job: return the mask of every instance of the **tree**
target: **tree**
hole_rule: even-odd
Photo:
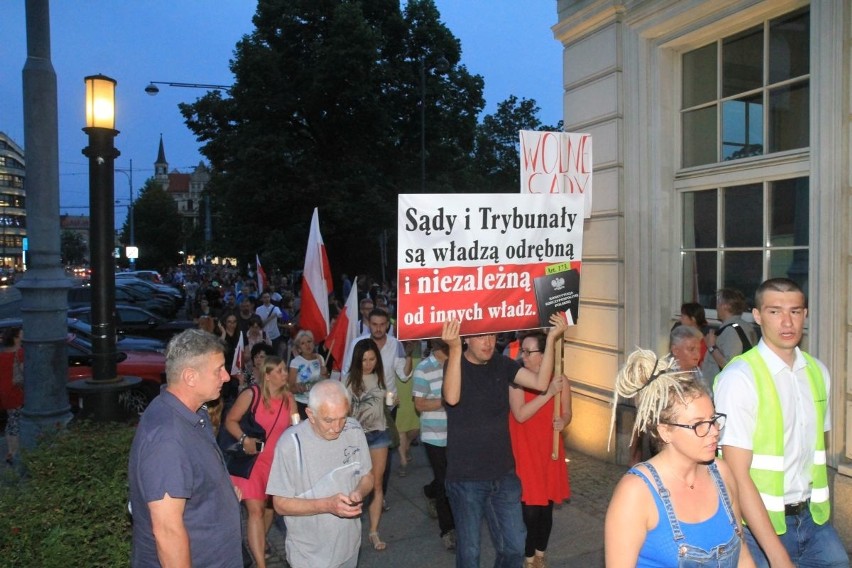
[[[540,109],[534,99],[518,99],[514,94],[497,105],[497,110],[494,114],[485,116],[477,129],[474,156],[475,171],[483,178],[491,192],[519,192],[520,186],[519,130],[548,130],[557,131],[562,130],[562,120],[555,126],[543,125],[538,116]]]
[[[80,234],[66,229],[61,232],[61,255],[63,264],[68,265],[77,265],[86,263],[89,252],[89,246]]]
[[[180,105],[187,124],[201,142],[214,172],[209,188],[213,199],[217,252],[253,262],[255,252],[283,269],[302,264],[312,209],[319,205],[323,235],[334,271],[377,273],[379,254],[364,255],[364,248],[375,251],[378,236],[387,229],[395,243],[397,194],[420,191],[421,66],[426,89],[427,184],[429,191],[461,191],[467,189],[477,117],[483,106],[483,80],[460,66],[461,45],[441,21],[433,0],[410,0],[402,12],[398,0],[259,0],[254,31],[239,41],[231,67],[237,79],[228,99],[212,92],[191,104]]]
[[[138,266],[161,270],[178,264],[180,258],[179,251],[183,244],[182,219],[175,202],[159,183],[149,178],[141,190],[138,198],[134,203],[135,240],[139,250]],[[129,226],[126,220],[121,231],[120,241],[125,244],[129,243]]]

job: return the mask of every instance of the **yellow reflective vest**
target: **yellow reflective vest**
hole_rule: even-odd
[[[776,533],[780,535],[786,533],[784,494],[784,460],[783,421],[779,398],[772,377],[766,364],[755,347],[734,359],[744,359],[749,366],[754,377],[758,398],[757,417],[752,449],[753,453],[750,475],[758,490]],[[814,522],[821,525],[828,521],[830,514],[829,494],[823,426],[828,401],[822,374],[818,365],[812,356],[802,351],[806,364],[806,371],[816,412],[816,436],[812,470],[812,484],[810,509]]]

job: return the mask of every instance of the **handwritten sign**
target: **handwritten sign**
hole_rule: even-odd
[[[520,175],[521,183],[520,192],[526,194],[551,194],[558,193],[567,194],[583,200],[583,218],[590,218],[592,206],[592,138],[590,134],[540,131],[520,131]]]

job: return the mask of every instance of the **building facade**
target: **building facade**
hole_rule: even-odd
[[[203,162],[199,162],[192,173],[181,173],[176,170],[169,172],[167,160],[165,154],[162,136],[160,139],[157,159],[154,165],[155,171],[154,180],[161,185],[175,201],[179,212],[183,218],[185,228],[197,227],[203,216],[200,211],[204,204],[203,200],[205,196],[204,191],[210,179],[210,170]]]
[[[848,353],[852,344],[852,258],[850,188],[850,29],[852,0],[810,2],[795,0],[558,0],[554,36],[563,44],[564,129],[594,135],[594,214],[585,222],[580,325],[569,331],[565,365],[574,387],[574,414],[568,444],[605,459],[626,464],[634,412],[628,400],[618,403],[612,446],[607,444],[614,379],[627,354],[638,345],[666,353],[669,330],[682,302],[699,301],[714,315],[716,288],[737,287],[749,297],[764,278],[786,276],[800,283],[809,295],[809,315],[804,347],[825,362],[832,374],[832,422],[828,461],[833,470],[834,521],[848,548],[852,548],[852,367]]]
[[[24,260],[23,255],[23,245],[26,234],[26,195],[24,185],[25,175],[25,159],[23,149],[4,133],[0,131],[0,268],[13,268],[19,270],[23,269]]]

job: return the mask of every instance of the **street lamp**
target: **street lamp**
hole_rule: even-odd
[[[230,93],[234,85],[224,85],[195,83],[175,82],[152,81],[144,88],[145,92],[151,96],[155,96],[161,91],[157,85],[164,85],[172,87],[189,88],[209,90],[221,90]],[[205,253],[209,252],[210,243],[212,240],[212,231],[211,208],[209,192],[205,192],[205,217],[204,238],[208,249]]]
[[[425,111],[426,101],[426,66],[425,55],[420,57],[420,71],[421,95],[420,99],[421,147],[421,193],[426,193],[426,115]],[[435,65],[430,67],[439,73],[444,73],[449,69],[450,65],[446,58],[440,56]]]
[[[191,88],[210,90],[222,90],[229,93],[233,87],[233,85],[202,84],[196,83],[170,82],[152,81],[144,88],[145,92],[151,96],[157,95],[161,90],[155,85],[164,85],[172,87]]]
[[[130,165],[128,170],[116,168],[115,171],[123,174],[128,177],[129,187],[129,195],[130,201],[128,209],[129,237],[129,244],[131,247],[135,247],[135,233],[134,202],[132,174],[133,174],[132,159],[130,159]],[[135,264],[136,258],[135,257],[129,258],[130,270],[135,270]]]
[[[83,399],[83,412],[96,420],[105,421],[123,418],[118,402],[119,394],[139,382],[140,378],[122,378],[117,376],[117,358],[114,313],[115,297],[114,263],[112,256],[114,237],[114,160],[120,153],[114,148],[114,139],[118,132],[115,128],[115,80],[103,75],[86,76],[86,127],[82,129],[88,136],[89,145],[82,152],[89,159],[90,229],[92,300],[91,322],[92,346],[92,378],[71,382],[69,389],[79,393]]]

